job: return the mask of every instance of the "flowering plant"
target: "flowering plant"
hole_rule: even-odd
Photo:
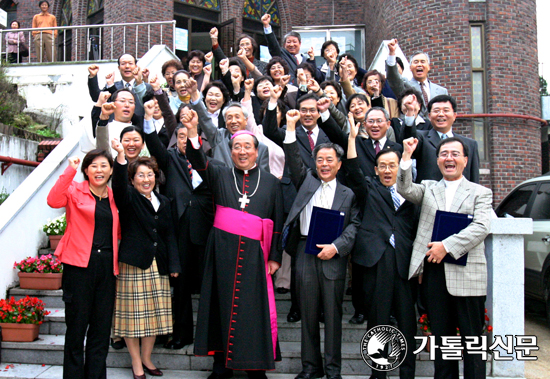
[[[64,214],[52,220],[48,218],[46,223],[43,227],[42,229],[48,236],[63,235],[65,234],[65,232],[67,224],[66,218],[66,214],[64,212]]]
[[[31,273],[62,273],[63,271],[61,262],[56,259],[55,257],[50,254],[46,255],[43,255],[39,258],[35,257],[29,257],[19,262],[14,262],[14,269],[19,269],[20,272]]]
[[[25,298],[15,301],[13,296],[9,301],[4,299],[0,300],[0,322],[7,323],[34,324],[42,324],[44,317],[51,313],[45,310],[43,301],[35,297],[26,296]]]
[[[487,310],[485,307],[484,323],[482,331],[482,334],[492,333],[493,329],[492,325],[489,324],[490,320],[489,316],[487,314]]]
[[[428,318],[427,314],[422,314],[418,321],[418,322],[420,329],[422,332],[431,333],[430,322]]]

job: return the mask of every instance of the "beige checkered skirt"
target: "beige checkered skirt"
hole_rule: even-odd
[[[168,334],[172,332],[172,321],[171,298],[169,279],[167,275],[160,275],[157,268],[156,260],[154,259],[150,269],[143,270],[134,266],[119,262],[119,275],[117,281],[117,292],[116,296],[114,332],[115,336],[137,338]]]

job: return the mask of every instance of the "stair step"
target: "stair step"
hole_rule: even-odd
[[[2,361],[28,364],[36,364],[37,362],[50,365],[62,365],[63,361],[64,336],[41,335],[37,341],[26,343],[6,342],[2,343]],[[179,350],[171,350],[156,346],[153,351],[152,358],[154,364],[162,369],[167,368],[174,370],[206,371],[212,369],[212,357],[194,357],[192,344]],[[370,375],[370,369],[361,358],[359,346],[359,342],[342,342],[342,375]],[[296,374],[301,371],[300,342],[280,342],[282,361],[277,363],[275,372]],[[127,368],[131,366],[131,361],[127,349],[115,350],[110,347],[106,365],[111,368]],[[423,352],[417,355],[416,370],[416,376],[433,376],[433,362],[429,360],[429,353]],[[490,373],[491,362],[487,362],[487,372]],[[7,367],[3,364],[3,368]]]
[[[63,366],[51,365],[16,364],[4,363],[0,369],[0,378],[37,379],[63,379]],[[206,379],[211,372],[199,371],[194,371],[172,370],[163,369],[164,379],[179,379],[183,378],[190,379]],[[129,368],[107,368],[107,377],[110,379],[126,379],[130,376]],[[269,379],[294,379],[297,373],[286,373],[268,372],[267,375]],[[358,376],[350,375],[343,375],[343,379],[364,379],[363,375]],[[247,378],[245,373],[235,371],[234,378]],[[392,372],[388,378],[398,378],[397,374]],[[422,377],[416,376],[416,379],[429,379],[429,377]],[[492,379],[490,376],[486,379]]]
[[[17,300],[26,296],[36,297],[45,302],[47,308],[60,308],[64,307],[64,303],[62,299],[62,290],[35,290],[21,289],[20,287],[16,287],[9,290],[9,297],[13,296]],[[280,294],[276,293],[275,297],[277,304],[277,310],[279,314],[284,314],[286,316],[290,310],[291,304],[291,298],[290,294]],[[343,309],[343,314],[354,314],[354,309],[351,300],[351,296],[344,296]],[[193,308],[194,312],[198,311],[198,306],[200,295],[196,294],[192,296]]]
[[[46,308],[51,314],[45,317],[45,322],[40,326],[40,335],[63,335],[66,333],[65,316],[65,308]],[[301,331],[301,322],[293,323],[289,323],[284,315],[278,315],[278,323],[279,341],[286,342],[300,341]],[[344,315],[342,323],[342,342],[359,342],[366,331],[366,324],[360,325],[355,325],[348,322],[352,315]],[[195,324],[196,326],[197,314],[193,314]],[[324,341],[324,332],[321,332],[321,340]],[[324,324],[320,324],[320,329],[324,330]]]

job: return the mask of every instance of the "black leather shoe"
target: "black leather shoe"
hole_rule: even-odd
[[[365,321],[365,316],[362,314],[357,314],[353,316],[349,321],[350,324],[357,324],[355,325],[363,324]]]
[[[291,311],[287,316],[287,321],[290,322],[294,323],[299,321],[301,320],[301,316],[300,312],[296,311]]]
[[[282,287],[279,287],[276,289],[277,293],[282,294],[286,294],[291,291],[290,290],[286,288]]]
[[[162,346],[165,347],[163,348],[178,350],[176,349],[181,349],[185,346],[189,345],[193,343],[193,339],[188,340],[177,338],[171,340]]]
[[[229,379],[233,377],[233,373],[231,369],[230,373],[224,373],[220,374],[215,372],[213,372],[209,375],[207,379]]]
[[[124,338],[121,339],[117,341],[114,341],[111,337],[111,347],[117,350],[119,350],[127,346],[126,345]]]
[[[328,376],[327,374],[327,379],[342,379],[342,377],[339,373],[338,375]]]
[[[309,373],[302,371],[294,378],[297,379],[312,379],[321,378],[324,376],[324,372],[323,371],[319,371],[311,373]]]
[[[133,369],[132,367],[133,379],[146,379],[146,377],[145,373],[142,375],[136,375],[133,370]]]
[[[150,369],[147,367],[142,363],[142,366],[145,372],[152,376],[163,376],[163,372],[159,369],[158,368],[152,369]]]

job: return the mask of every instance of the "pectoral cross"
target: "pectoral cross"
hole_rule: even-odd
[[[244,210],[244,209],[249,202],[250,204],[250,199],[247,198],[247,193],[243,194],[241,198],[240,197],[238,201],[241,203],[241,209]]]

